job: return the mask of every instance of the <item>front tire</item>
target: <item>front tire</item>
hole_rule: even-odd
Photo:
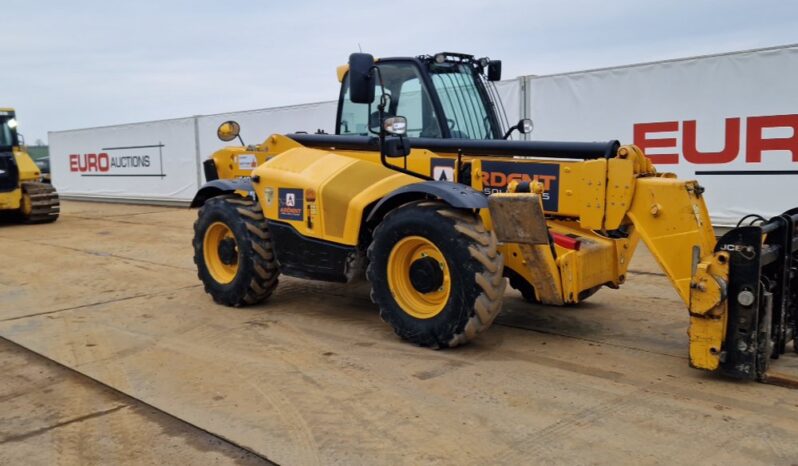
[[[235,195],[224,195],[209,199],[199,210],[194,226],[194,261],[197,267],[198,276],[204,285],[205,290],[218,303],[234,307],[255,304],[268,298],[277,286],[279,272],[266,222],[259,205],[250,199]]]
[[[371,298],[379,307],[381,317],[392,326],[399,337],[421,346],[437,348],[453,347],[468,342],[490,326],[500,310],[506,282],[503,276],[503,257],[498,253],[496,235],[486,230],[479,217],[470,212],[451,208],[440,202],[409,203],[389,213],[374,232],[374,239],[368,250],[369,263],[367,277],[372,287]]]

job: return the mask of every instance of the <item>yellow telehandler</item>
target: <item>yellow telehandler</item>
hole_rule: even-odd
[[[56,191],[50,184],[42,182],[42,174],[40,169],[24,149],[24,144],[20,144],[20,136],[17,132],[17,122],[15,112],[12,108],[0,108],[0,212],[10,212],[18,219],[26,223],[46,223],[55,221],[60,213],[59,199]]]
[[[370,54],[355,53],[337,72],[341,85],[335,134],[273,134],[257,145],[221,149],[205,162],[206,182],[191,204],[200,208],[193,243],[199,276],[214,301],[231,306],[254,304],[266,299],[277,287],[279,275],[346,283],[365,274],[381,316],[403,338],[418,345],[440,348],[457,346],[470,340],[489,327],[499,313],[507,280],[530,301],[560,306],[582,302],[603,286],[616,288],[623,284],[629,263],[640,240],[648,246],[689,311],[689,356],[691,366],[745,379],[766,379],[771,358],[779,357],[796,334],[798,241],[798,209],[733,229],[716,241],[699,183],[658,172],[638,147],[613,141],[593,143],[510,140],[511,133],[531,131],[528,119],[509,126],[494,86],[501,73],[500,61],[453,53],[374,60]],[[238,123],[224,122],[217,133],[224,142],[240,136]]]

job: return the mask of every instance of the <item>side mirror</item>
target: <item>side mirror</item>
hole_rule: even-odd
[[[502,62],[499,60],[490,60],[488,64],[488,70],[487,77],[488,81],[497,81],[501,80],[501,76]]]
[[[398,136],[399,137],[385,138],[383,145],[383,149],[385,156],[394,158],[397,157],[405,157],[410,154],[410,146],[408,138],[405,137],[407,128],[407,122],[405,117],[399,116],[386,118],[383,123],[384,132],[390,135]]]
[[[411,150],[409,140],[408,138],[400,137],[390,138],[385,140],[383,149],[386,157],[394,158],[401,157],[405,157],[409,155]]]
[[[229,120],[231,121],[226,121],[221,124],[220,125],[217,130],[217,137],[222,141],[227,142],[231,141],[239,136],[240,132],[240,125],[235,121]]]
[[[352,53],[349,58],[349,85],[350,99],[353,103],[366,104],[373,102],[375,91],[375,81],[371,75],[371,70],[374,65],[374,59],[372,55],[364,53]]]

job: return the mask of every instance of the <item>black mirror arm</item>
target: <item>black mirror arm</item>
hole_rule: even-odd
[[[508,129],[508,131],[504,134],[503,139],[508,139],[512,133],[516,130],[519,130],[519,125],[517,124]]]

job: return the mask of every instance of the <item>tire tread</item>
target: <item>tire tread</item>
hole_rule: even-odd
[[[228,194],[209,199],[199,210],[198,217],[194,224],[195,236],[193,243],[195,252],[194,261],[198,268],[198,276],[203,283],[205,291],[218,303],[234,307],[256,304],[265,300],[273,293],[278,284],[279,269],[276,263],[273,247],[265,218],[258,203],[250,199],[233,194]],[[200,269],[203,258],[203,242],[199,230],[199,222],[208,207],[214,208],[218,204],[222,208],[231,210],[236,213],[238,220],[244,224],[244,231],[248,237],[246,238],[253,253],[242,259],[251,261],[252,274],[247,281],[248,285],[237,290],[233,295],[217,293],[213,283],[209,283],[204,280]]]

